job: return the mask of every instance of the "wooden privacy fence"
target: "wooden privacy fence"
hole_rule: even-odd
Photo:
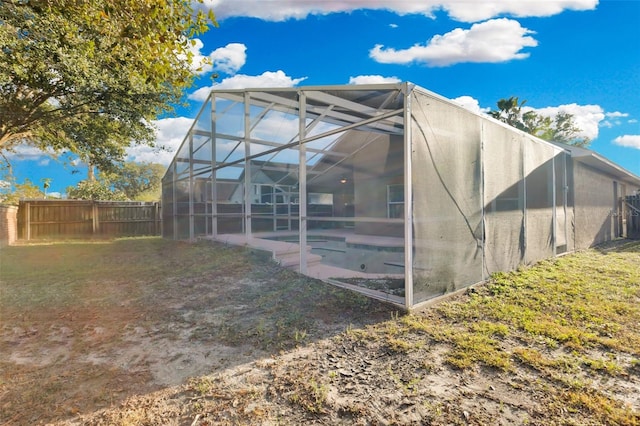
[[[627,196],[625,202],[626,200],[628,214],[626,219],[627,229],[627,236],[630,238],[640,238],[640,193],[639,195]]]
[[[27,240],[44,239],[107,237],[157,235],[161,235],[161,215],[159,202],[139,202],[64,200],[22,200],[19,205],[18,216],[18,238]]]

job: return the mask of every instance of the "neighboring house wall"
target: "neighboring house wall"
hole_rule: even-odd
[[[0,205],[0,248],[13,244],[17,239],[17,217],[18,209],[16,206]]]
[[[625,202],[624,211],[625,224],[626,228],[625,231],[629,238],[640,239],[640,192],[638,192],[636,196],[636,191],[631,191],[626,198]]]

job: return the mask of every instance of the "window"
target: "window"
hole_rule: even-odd
[[[291,187],[282,185],[262,184],[254,184],[254,203],[259,204],[288,204],[291,193]]]
[[[387,185],[387,218],[404,218],[404,185]]]
[[[333,205],[333,193],[308,193],[308,203],[316,205]]]
[[[254,185],[255,189],[256,199],[257,204],[272,204],[273,198],[273,187],[270,185]]]

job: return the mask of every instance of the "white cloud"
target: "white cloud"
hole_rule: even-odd
[[[607,119],[601,122],[599,127],[604,127],[611,128],[617,126],[621,126],[622,122],[621,118],[625,118],[629,116],[629,114],[622,112],[614,111],[616,112],[607,112],[604,114]],[[633,123],[633,120],[628,120],[629,123]]]
[[[246,46],[241,43],[231,43],[215,50],[209,55],[213,63],[213,69],[218,72],[222,72],[231,75],[235,74],[246,62]]]
[[[217,87],[216,85],[212,86],[207,86],[199,88],[188,96],[188,99],[204,102],[210,94],[211,90]]]
[[[127,157],[129,161],[159,163],[167,166],[173,158],[175,153],[181,144],[194,120],[195,119],[184,117],[176,117],[174,118],[167,118],[158,120],[154,122],[156,129],[156,139],[155,143],[156,147],[152,147],[145,145],[133,146],[127,149]]]
[[[359,75],[361,76],[350,77],[348,84],[358,85],[367,84],[374,84],[393,83],[397,83],[401,82],[401,79],[394,77],[386,77],[378,75]]]
[[[573,104],[562,105],[555,107],[547,107],[538,109],[532,108],[523,108],[523,112],[533,110],[537,113],[544,116],[552,117],[561,112],[567,113],[573,115],[575,124],[582,131],[576,136],[581,137],[585,137],[593,140],[598,137],[599,131],[599,124],[605,119],[605,114],[602,108],[598,105],[579,105],[572,103]]]
[[[629,114],[616,111],[614,112],[606,112],[605,115],[606,119],[600,123],[600,127],[612,128],[613,127],[618,126],[623,124],[620,118],[625,118],[629,116]],[[633,122],[630,119],[629,122]]]
[[[469,2],[456,0],[446,0],[441,2],[443,9],[447,11],[450,17],[459,21],[468,22],[477,22],[499,16],[509,15],[516,17],[546,17],[555,15],[567,10],[583,11],[595,9],[598,4],[599,0],[529,0],[525,1],[519,0],[502,0]]]
[[[14,161],[22,161],[20,160],[31,161],[48,162],[51,157],[55,157],[56,153],[52,150],[44,151],[38,148],[28,144],[21,144],[12,149],[14,151],[10,151],[5,154],[9,160]]]
[[[284,143],[290,142],[293,136],[298,134],[299,128],[299,122],[298,118],[286,113],[276,112],[272,112],[258,122],[252,131],[251,136],[259,139]]]
[[[417,44],[407,49],[397,50],[393,48],[385,48],[381,45],[376,45],[369,53],[370,57],[381,63],[408,64],[414,62],[424,63],[429,66],[440,67],[466,62],[481,63],[495,63],[527,58],[530,54],[520,51],[526,47],[536,47],[538,42],[528,35],[534,32],[521,26],[519,22],[503,18],[472,25],[468,30],[458,28],[443,35],[437,35],[432,38],[424,45]]]
[[[283,21],[289,19],[303,19],[310,15],[320,15],[366,9],[391,11],[399,15],[414,14],[421,14],[433,19],[435,10],[445,10],[451,18],[466,22],[477,22],[499,16],[509,15],[520,17],[539,17],[550,16],[561,13],[565,10],[593,10],[597,5],[599,0],[531,0],[527,1],[507,0],[464,1],[456,0],[424,0],[420,1],[410,0],[360,0],[356,1],[332,0],[279,0],[276,8],[272,2],[249,0],[205,0],[206,7],[212,8],[219,20],[231,17],[252,17],[269,21]]]
[[[193,56],[191,62],[191,70],[200,74],[205,74],[214,71],[232,75],[236,73],[246,62],[246,45],[239,43],[230,43],[223,47],[221,47],[206,55],[201,52],[204,47],[203,42],[197,38],[193,38],[189,49]],[[208,59],[211,63],[205,63]]]
[[[427,0],[422,2],[398,0],[392,2],[380,0],[340,1],[332,0],[279,0],[275,8],[273,2],[249,0],[205,0],[205,6],[211,8],[215,12],[217,19],[221,20],[230,17],[252,17],[268,21],[283,21],[289,19],[304,19],[310,15],[327,15],[333,13],[348,12],[364,9],[390,10],[399,14],[418,13],[431,16],[433,11],[439,8],[440,1],[433,1]]]
[[[631,119],[627,121],[629,122],[627,123],[634,124],[638,122],[638,120],[636,119]]]
[[[388,25],[390,26],[388,27],[393,28],[398,28],[398,25],[393,23]]]
[[[452,99],[451,100],[464,108],[474,112],[480,113],[484,111],[480,108],[478,100],[470,96],[465,95]]]
[[[616,145],[638,149],[640,150],[640,135],[625,135],[617,137],[612,141]]]
[[[296,79],[286,75],[283,71],[279,70],[274,72],[268,71],[256,76],[252,76],[239,74],[222,80],[221,82],[208,87],[202,87],[189,95],[189,99],[204,102],[212,89],[234,89],[257,88],[288,87],[293,87],[306,79],[306,77]]]

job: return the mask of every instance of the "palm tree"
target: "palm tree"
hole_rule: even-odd
[[[46,200],[47,196],[47,191],[50,186],[52,179],[50,178],[44,178],[42,179],[41,180],[43,185],[44,193],[44,197]]]

